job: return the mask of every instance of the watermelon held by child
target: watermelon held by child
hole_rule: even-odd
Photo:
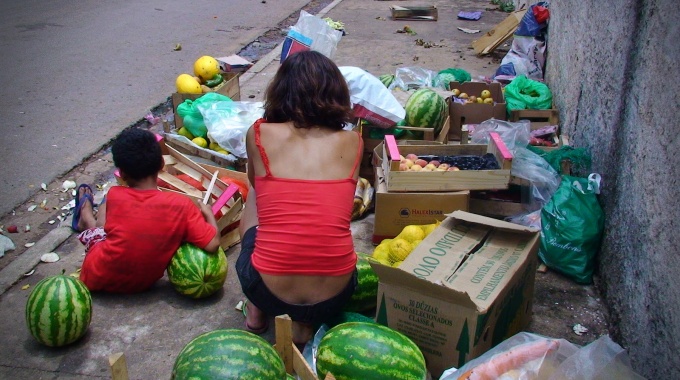
[[[226,279],[228,266],[226,256],[221,246],[215,254],[208,253],[192,244],[188,243],[183,243],[178,249],[167,268],[168,277],[175,290],[181,294],[196,299],[204,298],[209,296],[221,289]]]
[[[413,341],[404,335],[388,327],[374,323],[360,322],[348,322],[336,326],[327,331],[321,340],[318,347],[316,363],[317,374],[322,380],[329,371],[338,380],[363,379],[404,379],[415,380],[426,379],[427,371],[423,354]]]
[[[344,308],[344,311],[355,312],[359,313],[375,309],[377,304],[378,282],[378,277],[370,265],[368,259],[369,255],[357,252],[357,262],[356,264],[358,284],[352,296]]]
[[[171,378],[173,380],[206,379],[274,380],[286,380],[286,373],[283,361],[274,348],[266,340],[252,333],[238,329],[222,329],[201,334],[188,343],[181,351],[174,362]]]
[[[434,129],[435,134],[439,133],[445,121],[448,111],[446,101],[443,97],[433,90],[429,88],[420,88],[411,94],[407,100],[404,107],[406,114],[405,120],[410,127],[429,128]]]
[[[33,337],[39,342],[51,347],[61,347],[77,341],[85,335],[91,321],[92,311],[92,302],[90,293],[85,284],[76,278],[62,274],[56,276],[48,277],[38,282],[29,295],[26,305],[25,316],[28,329]]]

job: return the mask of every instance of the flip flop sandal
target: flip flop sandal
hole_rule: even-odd
[[[269,323],[266,319],[262,327],[258,328],[253,328],[248,325],[247,320],[244,320],[244,324],[245,330],[254,334],[259,335],[263,334],[264,333],[268,330],[269,326]],[[245,300],[242,307],[242,311],[243,315],[247,318],[247,304],[248,300]]]
[[[71,226],[74,231],[79,232],[78,228],[78,224],[80,219],[82,206],[84,201],[89,201],[94,209],[94,204],[93,193],[92,189],[89,185],[85,184],[81,184],[76,190],[76,194],[74,212],[72,220],[72,224]],[[90,190],[90,193],[85,193],[82,197],[78,198],[78,194],[81,188],[86,188]]]

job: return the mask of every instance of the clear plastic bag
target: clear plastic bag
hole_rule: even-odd
[[[390,90],[397,88],[407,91],[413,89],[417,89],[423,87],[433,87],[432,83],[438,73],[435,71],[419,67],[403,67],[396,70],[394,82],[389,87]]]
[[[564,339],[554,339],[527,332],[521,332],[509,338],[477,358],[470,361],[458,369],[449,369],[442,374],[439,380],[454,380],[472,378],[514,379],[581,380],[610,379],[625,380],[629,379],[633,380],[644,379],[632,369],[625,350],[605,335],[584,347],[580,347]]]
[[[334,29],[328,25],[326,21],[301,9],[299,18],[295,25],[291,27],[282,47],[281,63],[291,54],[298,51],[309,50],[318,51],[331,59],[337,50],[337,46],[342,36],[342,32]]]
[[[521,120],[517,122],[512,122],[495,119],[489,119],[476,126],[471,136],[471,144],[488,144],[490,137],[489,132],[497,132],[505,144],[510,151],[514,151],[516,147],[524,147],[528,145],[531,137],[530,132],[530,122],[527,120]]]
[[[548,202],[559,186],[560,182],[560,175],[548,162],[537,154],[530,151],[529,149],[517,147],[513,151],[513,162],[511,171],[511,175],[520,178],[527,180],[531,183],[531,194],[529,208],[531,210],[539,209]]]
[[[216,142],[235,156],[241,158],[247,158],[245,138],[248,130],[255,121],[263,116],[264,110],[262,102],[244,102],[223,101],[207,104],[203,104],[198,107],[204,119],[208,132],[208,136],[211,140]]]

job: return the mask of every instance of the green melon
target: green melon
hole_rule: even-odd
[[[238,329],[221,329],[201,334],[188,343],[181,351],[175,361],[172,372],[171,379],[180,380],[207,379],[272,380],[286,380],[286,373],[283,361],[272,346],[262,338],[249,332]]]
[[[423,128],[434,128],[437,134],[442,128],[448,112],[447,104],[444,98],[436,92],[428,88],[420,88],[410,95],[406,102],[405,107],[406,115],[405,120],[409,126]]]
[[[401,379],[418,380],[426,378],[427,371],[423,355],[419,348],[406,336],[390,328],[378,324],[362,322],[348,322],[336,326],[327,331],[321,340],[317,352],[316,367],[319,378],[323,379],[329,371],[338,380],[373,379]]]
[[[90,324],[92,313],[92,302],[90,293],[86,286],[78,279],[64,274],[46,278],[37,283],[29,295],[26,305],[25,316],[28,329],[33,337],[41,343],[51,347],[60,347],[76,341],[85,335]]]
[[[216,253],[210,254],[190,243],[183,243],[178,249],[167,268],[168,277],[175,290],[182,294],[196,299],[208,297],[221,289],[226,279],[228,266],[226,256],[221,246]]]
[[[385,85],[385,87],[389,88],[392,83],[393,83],[395,79],[395,75],[393,74],[384,74],[379,76],[380,81]]]
[[[364,312],[375,308],[377,304],[378,278],[369,263],[368,259],[369,255],[362,253],[357,253],[358,258],[356,263],[358,284],[351,298],[345,306],[343,310],[353,312]]]

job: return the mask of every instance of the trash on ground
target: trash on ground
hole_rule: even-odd
[[[24,247],[29,248],[35,245],[35,242],[28,242],[30,243],[26,243],[24,246]]]
[[[580,324],[577,324],[573,326],[573,330],[575,334],[580,336],[588,332],[589,331],[588,328]]]
[[[471,29],[459,27],[457,29],[464,32],[464,33],[471,34],[475,34],[480,32],[480,30],[475,29]]]
[[[53,252],[48,253],[44,254],[41,257],[41,261],[47,263],[51,263],[59,261],[60,258],[59,255]]]
[[[476,21],[480,19],[482,15],[482,11],[474,11],[472,12],[460,11],[457,16],[459,19]]]
[[[31,276],[33,273],[34,275],[35,269],[32,270],[24,274],[24,276]]]
[[[62,187],[62,192],[66,192],[72,189],[75,189],[76,185],[76,182],[71,180],[67,180],[63,182]]]
[[[0,258],[4,256],[6,251],[11,251],[15,249],[15,245],[13,241],[8,237],[4,235],[0,234]]]

